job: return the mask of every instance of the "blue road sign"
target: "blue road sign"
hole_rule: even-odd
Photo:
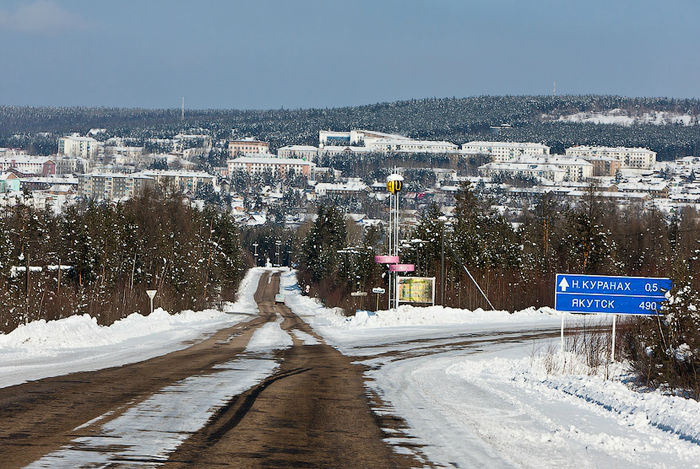
[[[667,278],[621,277],[569,274],[557,274],[555,288],[555,309],[562,311],[586,313],[600,313],[644,315],[657,314],[662,304],[666,300],[665,293],[671,289],[673,283]]]

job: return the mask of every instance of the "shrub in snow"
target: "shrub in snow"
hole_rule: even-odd
[[[700,397],[700,381],[697,376],[700,371],[700,312],[697,308],[700,304],[700,294],[686,281],[679,281],[668,296],[668,302],[663,305],[659,316],[640,318],[636,328],[628,339],[630,358],[636,371],[646,385],[666,386],[678,390],[683,390],[695,398]]]

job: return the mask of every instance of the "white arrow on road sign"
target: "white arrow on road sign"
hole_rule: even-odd
[[[564,276],[559,284],[560,288],[564,293],[569,285],[565,277]]]

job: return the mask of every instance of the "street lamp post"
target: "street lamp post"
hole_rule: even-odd
[[[442,227],[441,234],[441,274],[440,278],[441,282],[441,305],[444,306],[445,288],[445,235],[448,221],[447,217],[443,215],[437,218],[441,223]]]
[[[440,276],[441,282],[441,305],[444,306],[445,284],[445,263],[444,259],[445,237],[445,229],[443,224],[441,239],[441,278]]]

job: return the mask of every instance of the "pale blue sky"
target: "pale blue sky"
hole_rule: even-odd
[[[330,107],[425,97],[470,96],[486,94],[551,94],[554,79],[560,94],[600,93],[633,96],[700,97],[700,1],[593,0],[577,1],[531,0],[437,1],[399,0],[349,1],[115,0],[7,0],[0,2],[0,104],[153,107],[179,107],[183,94],[189,108],[265,108]]]

